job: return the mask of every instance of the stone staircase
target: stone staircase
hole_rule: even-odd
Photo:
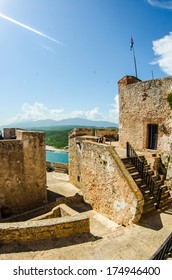
[[[54,170],[54,171],[60,173],[64,173],[68,174],[68,166],[64,164],[55,163],[53,164]]]
[[[60,173],[66,173],[67,174],[68,173],[66,168],[62,167],[61,167],[57,166],[59,167],[54,167],[54,171]]]
[[[154,189],[154,191],[152,194],[149,188],[145,182],[141,177],[141,176],[136,168],[130,160],[129,158],[123,158],[122,160],[126,168],[130,174],[140,190],[144,198],[145,203],[144,204],[143,211],[143,215],[149,214],[151,212],[156,211],[160,211],[164,210],[169,207],[172,202],[172,198],[168,189],[161,178],[160,177],[156,177],[153,170],[151,170],[149,165],[148,165],[146,160],[144,156],[139,157],[143,162],[144,160],[144,164],[147,169],[149,173],[154,179],[156,182],[158,187],[162,189],[161,200],[160,199],[159,209],[157,209],[157,204],[155,201],[155,196],[157,189]]]

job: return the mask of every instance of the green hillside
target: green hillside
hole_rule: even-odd
[[[62,148],[66,146],[68,146],[68,134],[71,130],[72,129],[69,129],[65,130],[49,130],[45,131],[46,133],[46,144],[52,146],[56,147],[57,148]]]
[[[73,130],[75,128],[80,127],[82,126],[71,126],[65,125],[67,126],[48,127],[50,128],[44,127],[43,129],[43,127],[36,129],[33,128],[32,130],[40,131],[44,131],[46,134],[46,145],[48,145],[52,146],[56,148],[63,148],[66,146],[68,146],[68,136],[69,132]],[[96,127],[92,127],[93,131]]]

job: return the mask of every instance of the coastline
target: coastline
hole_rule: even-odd
[[[60,149],[56,148],[52,146],[46,145],[46,151],[55,152],[64,152],[68,153],[68,149],[62,149],[64,148]]]

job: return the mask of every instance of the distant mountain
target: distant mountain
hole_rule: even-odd
[[[17,123],[13,123],[9,125],[1,126],[2,127],[11,127],[27,129],[36,128],[44,128],[60,126],[71,126],[76,127],[74,126],[87,127],[98,127],[102,128],[111,127],[113,128],[118,127],[118,124],[112,122],[104,121],[94,121],[86,119],[80,118],[68,118],[70,119],[65,119],[57,121],[50,119],[41,120],[35,121],[30,121]]]

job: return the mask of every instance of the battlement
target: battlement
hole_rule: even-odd
[[[125,86],[129,84],[138,83],[136,82],[140,82],[142,81],[134,76],[129,76],[127,75],[125,76],[121,79],[118,81],[118,86],[120,87]]]
[[[12,128],[5,128],[3,133],[4,137],[0,141],[0,205],[1,215],[4,216],[22,212],[24,210],[30,209],[36,206],[44,204],[47,200],[46,183],[46,165],[45,132],[36,132]]]

